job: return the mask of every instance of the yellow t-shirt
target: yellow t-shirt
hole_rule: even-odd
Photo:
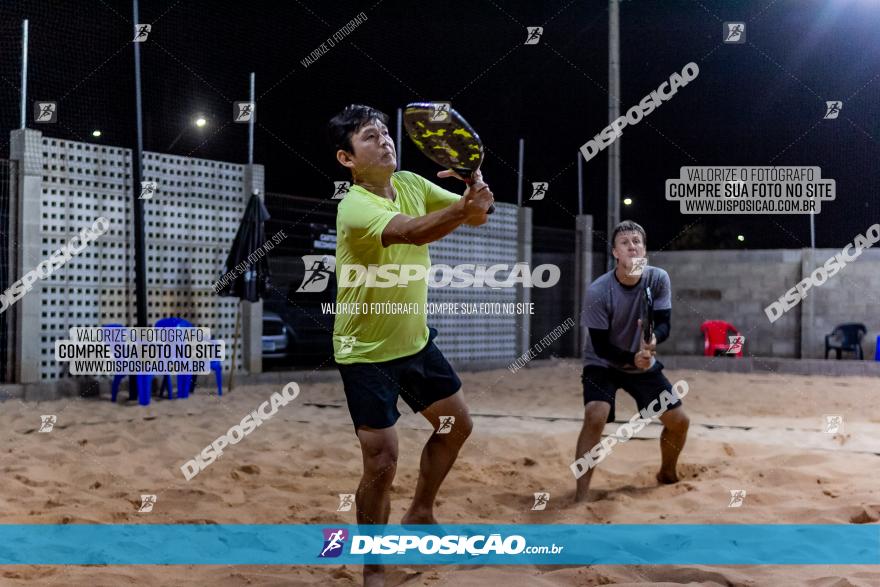
[[[428,342],[428,330],[424,307],[427,302],[427,280],[410,280],[405,287],[367,287],[365,279],[359,285],[337,288],[337,312],[335,318],[333,342],[335,360],[341,364],[382,362],[418,353]],[[385,226],[399,213],[419,217],[444,208],[461,198],[412,172],[401,171],[392,174],[391,181],[396,193],[395,201],[372,193],[357,185],[352,186],[338,207],[336,225],[337,230],[336,263],[337,277],[348,266],[356,265],[368,268],[372,265],[421,265],[430,270],[430,258],[427,245],[397,244],[383,248],[381,239]],[[407,308],[418,307],[418,312],[394,313],[374,313],[369,311],[370,304],[408,304]],[[359,308],[368,308],[367,312],[339,312],[357,303]],[[394,275],[403,273],[395,268]]]

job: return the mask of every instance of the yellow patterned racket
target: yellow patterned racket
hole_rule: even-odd
[[[434,162],[457,173],[470,185],[474,182],[473,174],[481,165],[484,155],[483,145],[479,136],[460,114],[444,102],[410,103],[404,111],[404,125],[408,135],[420,151]],[[486,212],[490,214],[494,212],[494,204]]]

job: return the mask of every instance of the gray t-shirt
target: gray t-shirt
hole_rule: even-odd
[[[645,286],[651,287],[655,310],[671,310],[671,283],[667,272],[659,267],[645,266],[640,280],[635,286],[624,286],[616,278],[613,270],[601,276],[591,284],[585,297],[581,315],[581,325],[586,328],[609,330],[609,343],[619,348],[632,352],[637,352],[640,346],[641,330],[637,324],[642,312]],[[642,372],[633,366],[626,366],[612,363],[596,355],[587,329],[584,357],[584,365],[591,366],[610,367],[627,372]]]

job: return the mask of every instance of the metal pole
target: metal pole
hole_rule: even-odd
[[[236,319],[234,335],[234,339],[232,347],[232,353],[230,375],[228,383],[227,392],[228,394],[232,391],[234,384],[234,377],[236,369],[237,358],[237,352],[241,318],[241,300],[239,300],[237,306]]]
[[[402,140],[403,116],[402,108],[397,108],[396,146],[397,158],[397,169],[400,170],[402,166],[402,156],[403,144]]]
[[[518,175],[517,198],[518,206],[522,206],[523,183],[524,173],[524,139],[520,138],[519,141]]]
[[[134,50],[135,98],[136,124],[136,141],[132,161],[132,174],[134,205],[135,261],[137,319],[138,327],[148,327],[147,299],[146,259],[145,252],[145,223],[144,200],[140,199],[140,192],[142,177],[143,135],[141,84],[140,42],[132,42]],[[133,16],[133,24],[138,25],[139,19],[138,0],[133,0],[132,4]]]
[[[584,219],[583,214],[583,164],[584,160],[582,155],[579,151],[576,156],[577,160],[577,181],[578,215],[575,225],[575,285],[574,314],[576,321],[574,329],[574,353],[576,357],[580,357],[583,349],[582,337],[582,329],[580,321],[581,308],[583,303],[584,287],[583,281],[590,281],[590,275],[584,276],[584,248],[586,239],[593,239],[592,235],[583,230]]]
[[[608,104],[609,118],[609,124],[618,118],[619,114],[620,79],[619,72],[619,0],[609,0],[609,100]],[[610,238],[614,228],[620,221],[620,147],[621,139],[619,137],[609,146],[608,171],[608,196],[607,229],[606,238]],[[608,251],[608,270],[613,269],[614,265],[613,257]]]
[[[27,75],[28,61],[28,38],[29,40],[28,27],[29,23],[28,19],[24,19],[22,33],[22,59],[21,84],[20,129],[26,128]]]
[[[583,159],[582,155],[578,152],[577,159],[577,171],[578,191],[577,189],[578,197],[578,215],[583,215]]]
[[[255,72],[250,72],[250,83],[249,100],[254,106],[254,113],[251,117],[249,123],[248,159],[248,164],[252,166],[253,162],[254,136],[254,127],[256,115],[255,94]]]

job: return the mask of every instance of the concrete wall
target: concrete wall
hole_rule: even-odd
[[[821,358],[824,350],[824,337],[840,322],[862,322],[869,330],[862,344],[867,359],[873,360],[876,338],[880,331],[880,250],[869,249],[821,286],[809,290],[807,298],[771,324],[763,309],[782,295],[815,268],[837,253],[841,249],[817,249],[811,262],[809,249],[799,250],[693,251],[649,252],[649,264],[664,268],[670,275],[673,291],[672,335],[662,348],[666,354],[702,354],[703,345],[700,324],[707,320],[726,320],[738,328],[746,337],[745,354],[762,356]]]
[[[48,278],[36,281],[32,290],[10,308],[16,319],[15,338],[12,342],[16,383],[30,383],[67,377],[66,365],[54,360],[54,340],[67,337],[70,327],[117,323],[135,325],[135,310],[131,150],[116,147],[43,137],[40,131],[25,129],[11,132],[11,158],[20,162],[18,192],[11,195],[10,210],[15,210],[14,227],[18,247],[10,269],[12,282],[31,270],[82,229],[104,215],[110,222],[110,230]],[[216,297],[210,285],[225,272],[224,263],[251,190],[263,188],[264,172],[262,167],[144,152],[143,179],[157,181],[157,192],[145,205],[148,306],[149,323],[167,316],[180,316],[212,331],[212,335],[227,342],[225,370],[231,368],[231,346],[238,303],[237,299]],[[236,364],[253,372],[261,370],[261,303],[244,307],[244,326]]]
[[[528,315],[507,315],[461,314],[433,314],[428,316],[428,324],[440,330],[436,344],[455,368],[481,368],[489,366],[502,367],[516,359],[529,345],[530,324]],[[496,203],[496,210],[489,224],[479,227],[463,226],[429,247],[431,263],[435,265],[483,264],[487,266],[498,263],[513,266],[518,262],[531,262],[531,210],[518,208],[512,204]],[[450,303],[528,303],[531,292],[525,288],[442,288],[428,287],[428,302],[433,304]],[[502,279],[508,274],[500,271],[498,278]]]
[[[880,333],[880,249],[877,244],[874,248],[864,251],[855,262],[849,264],[837,274],[820,287],[811,289],[806,300],[806,309],[813,305],[813,320],[803,320],[812,327],[804,329],[804,357],[814,358],[821,357],[824,351],[824,337],[838,324],[846,322],[859,322],[866,325],[868,332],[862,344],[866,359],[874,360],[877,337]],[[840,249],[816,249],[815,262],[809,265],[808,273],[834,255],[840,253]],[[786,317],[782,317],[777,323],[781,323]]]

